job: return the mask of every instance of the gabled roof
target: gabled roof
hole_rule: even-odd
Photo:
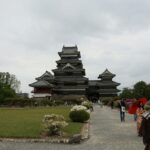
[[[68,46],[70,47],[63,46],[62,50],[63,51],[59,52],[58,53],[61,58],[69,58],[67,57],[76,58],[80,58],[81,56],[80,57],[80,52],[78,50],[77,46]]]
[[[107,68],[103,73],[98,76],[98,78],[107,77],[114,77],[115,75],[116,74],[112,74]]]
[[[80,82],[88,81],[88,78],[84,77],[78,77],[72,76],[69,76],[65,77],[61,77],[63,78],[58,77],[54,79],[58,81],[56,82],[69,82],[67,81],[72,82],[82,81]]]
[[[57,69],[59,68],[51,70],[55,73],[57,72],[58,73],[63,73],[69,71],[77,72],[80,73],[84,73],[85,75],[85,69],[74,69],[74,70],[69,68],[69,69],[64,70],[62,69]]]
[[[68,68],[71,69],[76,69],[74,66],[69,63],[68,63],[62,68],[63,70]]]
[[[78,49],[77,46],[69,46],[67,47],[63,46],[62,51],[64,54],[69,54],[76,53]]]
[[[50,73],[51,72],[45,71],[45,73],[39,77],[36,78],[36,80],[40,80],[45,79],[43,80],[47,79],[45,80],[50,80],[54,79],[54,76]]]
[[[71,60],[66,59],[68,60],[64,59],[63,60],[61,59],[55,62],[58,64],[63,64],[64,62],[64,64],[68,63],[75,64],[79,63],[82,64],[82,61],[78,59],[69,59]]]
[[[97,84],[99,86],[119,86],[121,84],[114,81],[106,81],[100,80],[102,81],[98,81]]]
[[[117,89],[100,89],[97,91],[101,94],[118,94],[116,93],[121,91]]]
[[[38,81],[37,81],[31,84],[29,84],[29,86],[34,87],[54,87],[54,85],[49,83],[49,82],[44,80],[40,80]]]

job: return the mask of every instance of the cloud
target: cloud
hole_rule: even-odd
[[[134,0],[128,0],[124,1],[116,0],[81,0],[32,0],[0,0],[0,50],[1,53],[0,58],[0,71],[10,71],[8,72],[15,74],[22,84],[21,88],[23,92],[28,92],[32,89],[28,87],[28,84],[34,82],[34,78],[41,75],[46,70],[50,71],[56,67],[55,61],[60,59],[57,53],[61,50],[63,45],[73,45],[77,44],[82,57],[83,65],[86,70],[86,75],[91,79],[96,79],[100,73],[102,73],[107,67],[111,72],[116,74],[115,81],[120,82],[122,87],[130,86],[136,82],[142,80],[150,82],[149,78],[150,74],[149,67],[150,61],[149,57],[150,53],[149,37],[150,33],[150,1]]]

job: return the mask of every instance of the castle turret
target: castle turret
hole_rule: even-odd
[[[99,88],[98,91],[100,97],[108,97],[117,96],[117,94],[119,91],[117,88],[118,85],[119,87],[120,83],[115,82],[112,80],[116,75],[111,73],[110,70],[109,72],[107,68],[103,73],[98,76],[99,79],[102,79],[100,80],[98,80],[97,84]]]
[[[33,97],[40,98],[46,97],[49,98],[51,97],[53,86],[54,88],[53,82],[54,78],[52,74],[50,72],[46,71],[42,76],[36,78],[37,81],[31,84],[29,84],[29,86],[34,88],[32,92],[33,93]]]
[[[54,73],[54,80],[55,86],[53,91],[55,92],[53,93],[64,95],[66,94],[85,95],[86,89],[88,85],[88,78],[84,77],[85,75],[85,70],[83,67],[82,61],[80,59],[80,53],[78,50],[77,46],[69,47],[67,47],[63,46],[62,51],[58,53],[60,57],[60,60],[56,61],[57,65],[57,68],[51,71],[55,72]]]

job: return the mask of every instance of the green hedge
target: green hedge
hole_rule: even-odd
[[[84,110],[79,110],[81,111],[71,111],[69,115],[70,119],[74,122],[81,122],[82,123],[86,121],[90,118],[90,114]]]
[[[8,98],[1,100],[0,101],[0,106],[16,106],[20,107],[31,106],[52,106],[67,105],[81,104],[82,100],[81,102],[81,99],[74,99],[76,98],[69,99],[61,98],[60,96],[60,99],[56,99],[52,98],[51,100],[44,98],[38,99],[40,98],[24,98],[16,97],[14,98]]]
[[[0,106],[7,106],[9,107],[14,106],[19,107],[32,106],[30,107],[35,106],[55,106],[62,105],[65,103],[62,101],[51,101],[47,99],[42,99],[38,100],[40,99],[26,98],[27,99],[23,98],[6,98],[6,99],[0,102]]]

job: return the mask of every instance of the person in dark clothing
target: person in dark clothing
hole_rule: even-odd
[[[120,114],[120,118],[121,122],[125,122],[125,104],[124,100],[121,100],[119,104]]]
[[[112,101],[111,104],[111,109],[115,108],[114,107],[114,101]]]
[[[143,150],[150,150],[150,101],[148,101],[144,108],[146,110],[145,113],[143,113],[142,123],[140,131],[143,137],[143,142],[145,146],[145,149]]]

